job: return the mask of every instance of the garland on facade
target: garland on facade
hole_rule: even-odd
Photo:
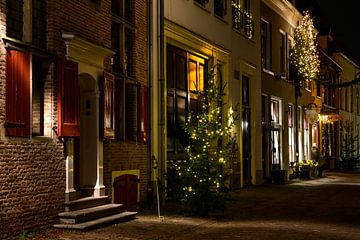
[[[197,113],[190,113],[186,123],[185,130],[190,137],[189,145],[186,150],[188,154],[188,161],[175,164],[175,169],[178,176],[182,200],[189,204],[193,212],[204,215],[211,211],[224,208],[225,197],[226,181],[230,172],[229,165],[231,156],[232,144],[224,144],[231,136],[231,132],[236,120],[235,112],[230,107],[227,117],[223,119],[224,104],[222,99],[224,95],[224,87],[219,85],[215,72],[216,68],[212,68],[207,79],[207,86],[203,92],[198,92],[197,98],[199,109]]]
[[[296,69],[299,79],[309,80],[316,78],[319,72],[319,68],[320,64],[319,55],[317,50],[316,37],[316,31],[313,24],[313,21],[308,11],[304,12],[304,17],[300,21],[298,26],[296,27],[294,35],[294,46],[290,50],[290,64]]]

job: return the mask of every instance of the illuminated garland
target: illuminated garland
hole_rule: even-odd
[[[317,50],[316,37],[316,31],[314,27],[313,22],[309,13],[310,12],[305,12],[303,17],[300,21],[298,26],[296,27],[294,35],[294,46],[290,50],[290,64],[295,67],[299,78],[307,80],[315,78],[319,72],[319,68],[320,64],[319,55]]]

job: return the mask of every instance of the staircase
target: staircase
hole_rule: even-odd
[[[132,212],[124,211],[122,204],[114,204],[108,203],[109,200],[107,196],[103,196],[99,197],[87,197],[65,203],[65,212],[59,213],[60,223],[54,225],[55,228],[59,228],[81,230],[87,230],[111,223],[125,221],[135,218],[137,212]]]

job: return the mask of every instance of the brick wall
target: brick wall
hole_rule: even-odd
[[[65,162],[63,158],[62,146],[59,142],[50,139],[46,140],[33,140],[24,141],[20,140],[0,141],[0,210],[0,239],[17,236],[22,230],[34,230],[45,227],[50,227],[55,221],[57,214],[63,209],[65,182]]]
[[[63,210],[65,183],[65,163],[63,151],[63,144],[54,139],[48,138],[40,139],[8,139],[5,135],[5,131],[3,125],[5,121],[5,104],[6,74],[5,51],[3,42],[1,40],[0,45],[0,192],[0,239],[15,237],[23,230],[34,230],[44,227],[48,227],[57,221],[57,214]],[[48,0],[47,49],[56,55],[65,55],[65,45],[61,35],[61,31],[67,31],[98,45],[110,48],[111,44],[111,31],[110,0],[95,1],[89,0]],[[111,171],[139,169],[140,173],[141,198],[145,199],[145,195],[147,179],[146,170],[147,155],[146,144],[137,144],[133,142],[116,141],[104,144],[104,183],[106,187],[106,194],[111,197]],[[134,64],[136,80],[145,85],[147,84],[147,73],[146,0],[138,0],[134,3],[136,7],[135,20],[136,26],[134,48]],[[51,63],[45,81],[45,127],[44,132],[46,136],[51,136],[51,127],[57,124],[57,114],[56,83],[54,83],[54,67]],[[6,20],[5,1],[0,1],[0,31],[2,35],[6,35]]]
[[[110,11],[111,1],[109,0],[96,1],[88,0],[48,0],[48,23],[47,27],[48,35],[48,50],[58,54],[65,54],[65,45],[61,35],[61,31],[71,32],[77,36],[79,36],[93,43],[110,48],[111,44],[111,25],[110,18],[111,20]]]
[[[106,193],[111,199],[112,193],[112,171],[135,170],[140,170],[140,200],[145,200],[146,196],[147,178],[147,174],[146,169],[147,159],[146,154],[147,148],[146,144],[137,144],[134,142],[129,142],[118,141],[114,142],[109,142],[104,144],[104,184],[106,188]]]

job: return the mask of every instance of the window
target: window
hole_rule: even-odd
[[[273,122],[279,124],[280,124],[280,117],[279,100],[271,99],[271,122]]]
[[[271,69],[271,28],[270,23],[262,19],[261,22],[261,64],[264,69],[272,70]]]
[[[46,74],[48,74],[49,62],[41,53],[42,57],[38,57],[36,50],[32,49],[30,53],[21,42],[31,42],[32,45],[38,48],[46,49],[46,19],[47,15],[46,10],[46,0],[33,0],[29,1],[17,0],[6,0],[6,20],[7,40],[5,38],[7,51],[6,66],[6,88],[7,92],[6,99],[6,134],[9,136],[24,137],[37,136],[44,135],[45,117],[46,110],[45,107],[45,84]],[[31,11],[23,11],[31,6]],[[16,41],[11,40],[16,39]]]
[[[214,0],[214,11],[215,15],[220,16],[218,17],[224,18],[227,13],[227,1],[221,0]]]
[[[284,78],[288,76],[287,71],[288,65],[287,67],[288,61],[288,55],[287,36],[285,32],[281,31],[280,32],[280,46],[279,50],[280,62],[280,71],[281,77],[285,77]]]
[[[45,0],[32,0],[32,44],[40,48],[46,48],[46,26],[47,24],[46,19],[47,13],[46,9],[47,5],[47,1]]]
[[[134,56],[134,38],[135,32],[134,13],[134,1],[128,0],[112,0],[111,5],[111,12],[112,16],[111,25],[111,46],[115,53],[113,60],[113,71],[115,75],[114,84],[110,84],[112,90],[107,94],[111,94],[104,99],[113,100],[113,108],[108,109],[104,113],[108,120],[104,119],[105,128],[107,125],[109,130],[115,128],[114,135],[115,139],[145,142],[147,141],[147,116],[145,116],[147,113],[145,101],[147,101],[147,87],[139,84],[136,80]],[[110,106],[111,101],[107,101],[107,106]],[[112,110],[114,117],[111,116]]]
[[[302,113],[300,105],[297,110],[297,127],[298,129],[302,129],[302,123],[301,125],[302,121]]]
[[[310,159],[310,136],[309,125],[305,110],[303,112],[303,117],[304,139],[304,159]]]
[[[289,157],[289,162],[293,162],[295,161],[294,146],[294,135],[293,122],[294,118],[293,105],[290,105],[289,103],[288,108],[288,115],[287,113],[288,119],[288,139]]]
[[[23,17],[24,13],[23,8],[23,0],[7,0],[6,3],[6,24],[7,36],[18,40],[22,41],[23,37]]]
[[[233,28],[239,31],[244,34],[247,38],[252,39],[254,35],[254,23],[252,15],[251,10],[250,0],[232,0],[232,10]]]
[[[115,73],[123,75],[127,77],[134,77],[133,64],[133,38],[135,26],[133,24],[133,1],[127,0],[113,0],[111,8],[112,17],[111,30],[111,43],[112,49],[114,49],[116,53],[115,54],[113,64],[113,70]]]
[[[205,59],[194,54],[170,45],[166,45],[167,52],[166,75],[167,83],[167,144],[168,160],[182,160],[186,159],[186,155],[185,148],[188,143],[188,137],[184,131],[183,127],[185,124],[187,114],[191,111],[196,113],[199,107],[197,101],[197,91],[203,90],[205,86],[204,78],[207,66]]]

